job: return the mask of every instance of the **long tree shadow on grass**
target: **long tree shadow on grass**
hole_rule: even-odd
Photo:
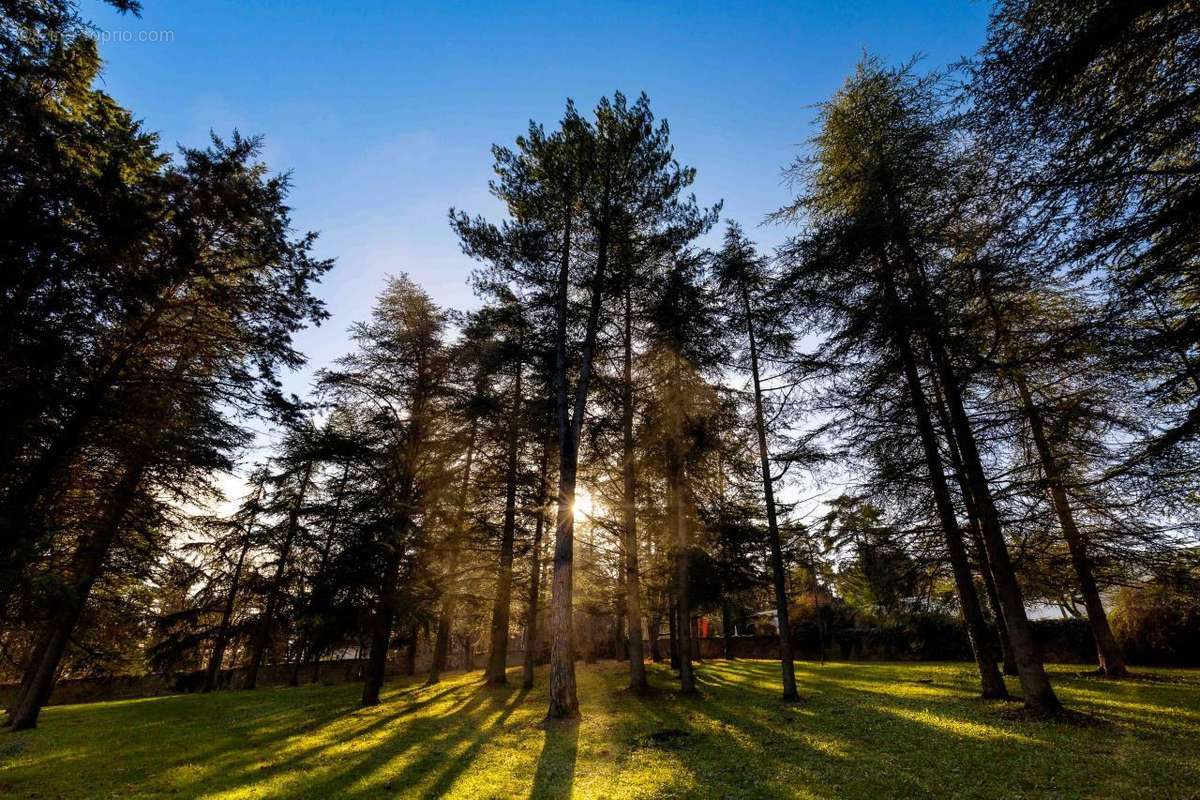
[[[707,697],[693,711],[695,727],[727,732],[722,740],[767,743],[741,767],[753,773],[755,784],[783,794],[801,784],[820,797],[819,787],[834,788],[834,797],[949,796],[948,776],[971,775],[994,782],[978,784],[978,794],[964,793],[960,784],[957,797],[994,796],[997,791],[1039,796],[1067,785],[1083,795],[1124,796],[1156,781],[1152,767],[1131,748],[1130,733],[1160,732],[1143,717],[1125,731],[1101,726],[1081,735],[1075,727],[1058,719],[1015,724],[1005,718],[1005,704],[977,699],[970,668],[958,665],[838,665],[797,669],[805,700],[795,707],[779,703],[777,665],[769,662],[732,665],[713,662],[700,673]],[[1098,762],[1122,753],[1130,766],[1117,777],[1097,769]],[[1055,675],[1065,702],[1081,706],[1078,685]],[[721,791],[720,783],[703,786],[701,794]]]
[[[514,688],[485,688],[477,674],[452,676],[439,687],[395,686],[374,709],[355,709],[359,687],[276,690],[50,710],[44,728],[30,733],[27,752],[0,758],[0,794],[77,797],[130,796],[392,797],[482,796],[746,797],[802,796],[824,800],[888,796],[987,797],[1131,796],[1148,787],[1180,789],[1200,783],[1200,762],[1180,750],[1180,735],[1200,723],[1200,707],[1189,688],[1169,683],[1116,683],[1052,674],[1065,703],[1111,721],[1107,727],[1084,730],[1055,722],[1013,722],[1000,716],[1005,704],[977,700],[971,665],[797,664],[802,702],[788,705],[780,700],[778,662],[712,660],[699,667],[701,697],[683,697],[670,690],[677,678],[661,666],[650,667],[653,681],[662,688],[647,698],[621,691],[626,670],[613,662],[580,670],[584,724],[540,725],[544,679],[531,697]],[[1191,796],[1161,791],[1157,797]]]
[[[519,705],[525,694],[512,688],[491,689],[470,678],[466,683],[458,682],[445,693],[465,695],[461,703],[456,700],[435,715],[414,715],[401,708],[390,716],[396,724],[390,728],[384,727],[368,746],[348,752],[340,742],[328,746],[336,750],[336,767],[324,770],[303,783],[301,795],[319,797],[347,796],[378,793],[431,796],[443,796],[460,772],[470,767],[473,753],[489,739]],[[433,788],[420,788],[446,764],[448,773],[438,774]],[[293,766],[303,768],[312,757],[297,759]]]
[[[580,724],[578,720],[567,720],[561,721],[547,720],[542,726],[544,733],[542,749],[538,759],[530,794],[530,800],[568,798],[572,795],[578,749],[579,730]]]

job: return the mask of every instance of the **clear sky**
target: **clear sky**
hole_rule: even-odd
[[[103,32],[104,88],[162,136],[164,146],[205,144],[209,131],[264,135],[266,160],[274,170],[292,172],[294,219],[298,228],[320,231],[319,255],[336,257],[338,264],[319,290],[333,316],[323,327],[299,337],[314,369],[347,350],[346,327],[367,314],[386,274],[405,270],[445,305],[463,308],[474,304],[465,280],[473,264],[462,255],[445,219],[448,206],[498,216],[497,204],[487,195],[492,143],[511,143],[531,118],[553,126],[568,96],[587,109],[606,92],[647,93],[658,116],[669,120],[678,158],[699,170],[695,193],[704,205],[724,198],[726,218],[739,219],[764,246],[780,242],[786,230],[754,227],[790,197],[779,172],[812,132],[813,105],[831,95],[865,50],[897,62],[921,53],[929,67],[944,66],[972,53],[982,41],[989,6],[969,0],[757,3],[511,2],[384,3],[373,0],[145,0],[142,19],[119,15],[97,0],[84,0],[83,11]],[[291,391],[305,392],[308,370],[288,380]]]

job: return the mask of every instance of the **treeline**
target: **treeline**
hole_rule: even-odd
[[[405,275],[390,279],[369,319],[351,328],[352,350],[320,373],[306,402],[280,395],[277,372],[301,364],[290,335],[325,316],[310,287],[327,268],[288,227],[285,184],[256,162],[256,141],[235,138],[172,159],[94,84],[96,49],[68,4],[5,2],[3,203],[10,225],[2,243],[4,461],[2,479],[4,658],[23,677],[9,716],[14,727],[31,727],[62,666],[202,667],[207,691],[227,664],[253,689],[263,663],[289,663],[293,682],[317,678],[321,657],[353,648],[368,654],[362,703],[376,704],[394,652],[414,670],[419,647],[429,648],[428,681],[439,681],[452,646],[486,648],[486,680],[505,683],[512,634],[524,636],[523,684],[531,686],[542,639],[549,638],[549,717],[577,716],[575,660],[609,650],[628,660],[631,691],[647,689],[645,657],[672,659],[683,693],[695,692],[698,620],[719,616],[723,632],[765,609],[779,631],[783,698],[797,698],[792,636],[804,624],[823,635],[838,604],[854,603],[878,616],[937,606],[961,615],[986,697],[1008,696],[1002,673],[1017,675],[1028,707],[1058,709],[1027,614],[1030,601],[1055,602],[1087,618],[1103,674],[1120,679],[1128,669],[1104,606],[1110,590],[1195,599],[1200,404],[1200,102],[1194,90],[1200,15],[1185,2],[1137,4],[1017,0],[997,5],[982,52],[947,73],[866,58],[820,111],[816,136],[787,172],[796,197],[768,221],[791,227],[785,245],[763,254],[734,222],[711,248],[721,206],[703,207],[646,97],[612,96],[584,115],[570,103],[553,129],[534,123],[510,146],[496,146],[492,192],[507,212],[496,222],[452,209],[449,223],[477,267],[471,278],[481,306],[468,314],[441,308]],[[247,496],[229,516],[187,513],[215,496],[214,479],[245,451],[253,418],[275,424],[280,446],[249,475]]]

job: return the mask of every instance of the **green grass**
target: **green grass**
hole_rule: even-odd
[[[977,700],[970,664],[799,664],[802,703],[784,706],[777,698],[778,664],[761,661],[709,661],[700,667],[701,697],[684,699],[668,691],[675,683],[666,669],[652,668],[652,682],[668,689],[645,699],[624,693],[624,665],[611,663],[579,668],[582,723],[544,725],[544,673],[535,691],[483,688],[479,673],[455,674],[436,687],[398,681],[375,709],[356,709],[359,685],[232,692],[48,708],[37,731],[0,734],[0,797],[197,797],[201,798],[410,797],[516,798],[521,797],[869,798],[884,797],[1007,798],[1200,798],[1200,672],[1155,670],[1124,683],[1078,676],[1072,667],[1055,668],[1053,678],[1064,703],[1087,717],[1070,722],[1022,719],[1019,705]]]

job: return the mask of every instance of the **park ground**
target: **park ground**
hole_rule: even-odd
[[[1055,686],[1072,713],[1057,719],[1031,719],[1018,704],[976,699],[971,664],[798,663],[802,702],[786,705],[777,699],[778,664],[765,661],[708,661],[699,667],[700,696],[678,697],[670,672],[656,665],[650,674],[659,691],[643,698],[624,692],[625,666],[611,662],[579,667],[580,723],[545,723],[545,671],[535,689],[486,688],[479,672],[455,674],[429,688],[411,679],[395,681],[377,708],[356,708],[359,685],[317,686],[170,697],[47,708],[37,731],[0,734],[0,798],[295,798],[304,797],[621,798],[1142,798],[1200,798],[1200,671],[1141,669],[1133,680],[1117,682],[1085,675],[1076,667],[1054,667]]]

